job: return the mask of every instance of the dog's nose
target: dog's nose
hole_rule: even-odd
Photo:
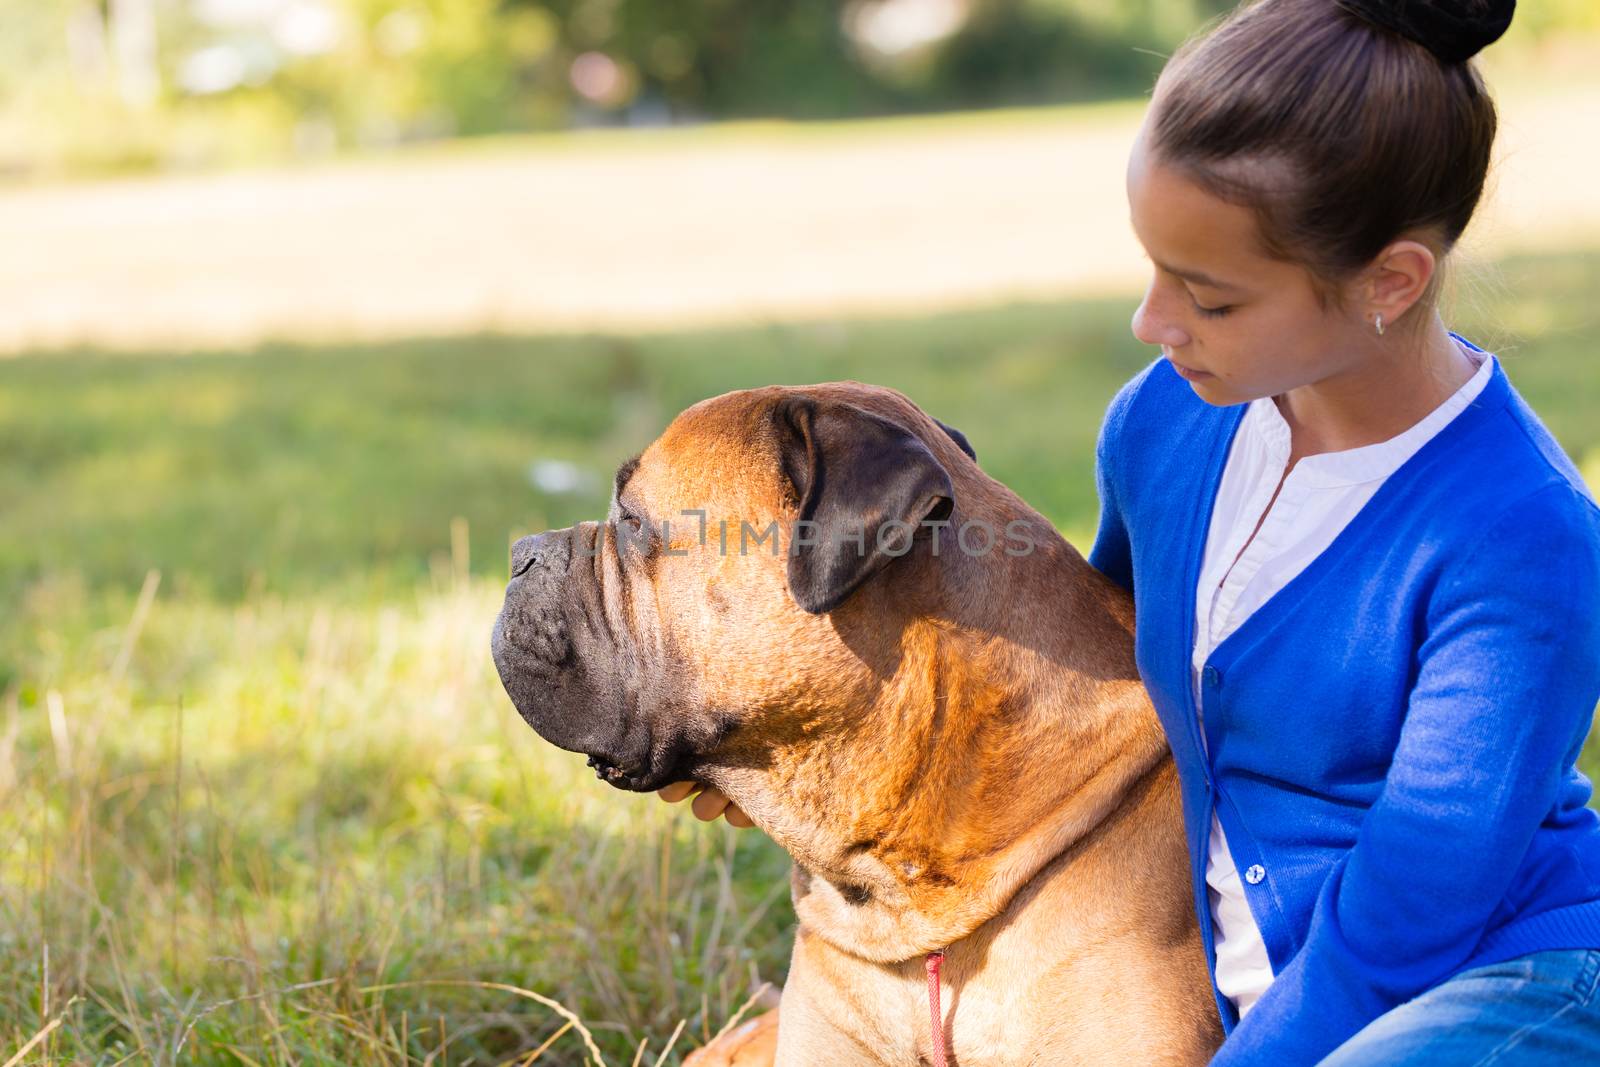
[[[570,561],[572,528],[541,533],[521,538],[513,544],[511,555],[511,576],[515,578],[523,574],[536,564],[547,570],[564,571]]]

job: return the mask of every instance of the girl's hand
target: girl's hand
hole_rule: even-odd
[[[691,809],[696,817],[704,821],[713,821],[721,814],[731,826],[750,829],[754,824],[742,810],[717,789],[692,781],[680,781],[656,790],[661,799],[670,803],[676,803],[698,790],[691,804]]]

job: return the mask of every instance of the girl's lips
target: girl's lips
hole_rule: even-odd
[[[1190,381],[1206,379],[1212,377],[1211,373],[1188,368],[1172,360],[1168,357],[1175,371],[1183,378]]]

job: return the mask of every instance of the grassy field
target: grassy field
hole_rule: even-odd
[[[185,356],[45,352],[0,365],[0,822],[0,1063],[57,1019],[25,1063],[577,1064],[588,1032],[606,1064],[677,1064],[767,982],[782,983],[791,930],[786,857],[767,839],[601,786],[578,758],[552,750],[521,724],[495,679],[486,646],[512,536],[602,514],[610,470],[694,400],[749,385],[853,378],[895,386],[969,436],[986,471],[1017,489],[1085,552],[1095,516],[1091,447],[1107,399],[1152,353],[1127,334],[1133,299],[1008,307],[911,321],[830,321],[753,330],[649,336],[466,337],[367,347]],[[1518,258],[1464,277],[1452,327],[1500,355],[1513,382],[1600,485],[1600,374],[1592,343],[1600,253]],[[570,462],[577,489],[538,488],[531,464]]]

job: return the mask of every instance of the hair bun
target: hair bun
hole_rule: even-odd
[[[1369,22],[1396,32],[1425,46],[1444,64],[1463,63],[1502,36],[1512,21],[1516,0],[1336,0],[1337,4]]]

